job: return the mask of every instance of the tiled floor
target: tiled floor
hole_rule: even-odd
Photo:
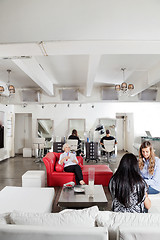
[[[22,176],[26,171],[31,170],[45,170],[45,166],[44,163],[36,163],[34,162],[35,158],[24,158],[20,155],[13,158],[8,159],[0,162],[0,190],[6,186],[22,186]],[[118,165],[120,160],[124,153],[123,151],[119,151],[116,158],[113,158],[113,160],[117,160],[113,163],[109,164],[109,166],[113,172],[115,171]],[[53,208],[53,212],[58,212],[59,208],[57,207],[57,203],[59,196],[60,192],[60,188],[57,187],[55,190],[56,190],[56,195]],[[93,164],[106,164],[108,165],[105,158],[101,158],[98,162],[98,163],[95,162],[97,161],[89,161],[88,164],[85,160],[84,163],[85,164],[89,165]],[[111,199],[110,194],[107,187],[104,188],[108,201],[108,205],[107,209],[110,210],[111,203]],[[47,178],[46,180],[46,187],[47,185]]]

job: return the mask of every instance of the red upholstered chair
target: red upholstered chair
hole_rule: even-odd
[[[75,182],[75,177],[74,173],[66,172],[64,172],[63,166],[58,164],[59,157],[61,153],[51,152],[49,152],[43,159],[43,161],[46,167],[47,175],[47,185],[50,186],[64,186],[62,185],[68,182],[73,181]],[[113,174],[111,170],[108,166],[104,165],[83,165],[83,159],[81,156],[77,156],[78,163],[81,167],[83,175],[84,180],[87,185],[88,183],[88,172],[90,167],[94,167],[95,169],[95,184],[98,185],[108,186],[109,181]]]

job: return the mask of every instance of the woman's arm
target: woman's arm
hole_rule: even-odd
[[[78,161],[75,154],[73,154],[74,158],[72,161],[73,162],[78,164]]]
[[[149,198],[147,193],[145,193],[146,196],[144,201],[144,205],[146,209],[150,209],[151,205],[151,200]]]
[[[60,155],[59,164],[63,165],[64,161],[70,158],[70,156],[69,155],[64,157],[63,158],[63,154]]]
[[[146,182],[148,186],[149,185],[153,186],[154,189],[154,185],[155,186],[159,187],[160,183],[160,173],[159,175],[160,171],[160,159],[158,158],[156,158],[155,166],[154,170],[153,177],[149,179],[145,179]]]

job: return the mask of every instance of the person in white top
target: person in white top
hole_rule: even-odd
[[[76,155],[70,152],[70,148],[69,143],[68,145],[67,143],[63,145],[63,147],[64,153],[61,154],[59,160],[59,162],[58,163],[62,165],[64,164],[64,171],[67,172],[73,172],[75,175],[76,184],[79,185],[83,185],[86,183],[83,180],[83,176],[81,168],[78,164],[78,159],[77,161]]]

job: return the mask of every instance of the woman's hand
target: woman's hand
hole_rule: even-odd
[[[74,163],[78,163],[77,162],[75,159],[71,161]]]
[[[67,156],[62,159],[61,158],[60,164],[63,165],[63,164],[66,159],[66,161],[71,158],[70,157],[69,155]]]

